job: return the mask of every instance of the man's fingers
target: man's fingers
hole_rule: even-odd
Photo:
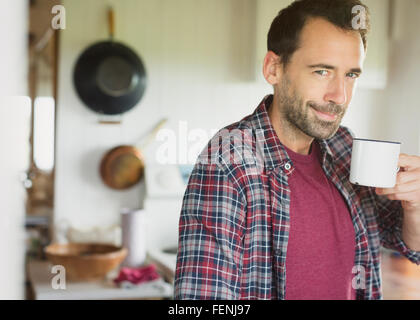
[[[402,153],[400,153],[398,164],[400,167],[407,168],[410,170],[414,168],[420,168],[420,157],[418,156],[412,156]]]
[[[380,195],[385,195],[401,193],[405,193],[409,192],[418,191],[420,190],[420,180],[416,180],[407,183],[401,184],[396,184],[396,186],[392,188],[376,188],[376,193]]]
[[[417,203],[415,202],[419,199],[420,193],[418,190],[413,192],[399,193],[390,194],[386,195],[388,199],[393,200],[406,201],[409,203]]]
[[[418,168],[411,171],[400,171],[399,173],[398,171],[396,184],[402,184],[417,180],[420,180],[420,168]]]

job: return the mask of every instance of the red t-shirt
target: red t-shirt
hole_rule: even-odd
[[[302,155],[286,149],[293,163],[294,170],[289,176],[289,185],[291,190],[290,209],[290,231],[287,250],[286,263],[286,299],[297,300],[303,299],[314,300],[319,299],[340,300],[355,299],[355,292],[352,288],[352,269],[354,264],[355,244],[355,234],[349,210],[343,198],[333,183],[328,180],[321,166],[320,148],[315,139],[309,155]]]

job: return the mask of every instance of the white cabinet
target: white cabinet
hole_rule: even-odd
[[[358,83],[359,87],[381,89],[386,88],[387,78],[388,48],[389,0],[364,0],[363,2],[368,6],[371,14],[371,31],[368,36],[368,50],[364,65],[364,72]],[[265,81],[262,74],[263,59],[267,51],[267,35],[272,21],[279,11],[289,5],[294,0],[257,0],[256,11],[256,77],[257,81]]]

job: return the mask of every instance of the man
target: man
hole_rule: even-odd
[[[352,137],[348,129],[339,125],[354,94],[357,78],[361,75],[367,44],[366,29],[354,29],[352,8],[362,4],[356,0],[300,0],[281,11],[272,23],[268,36],[268,51],[264,59],[263,71],[265,78],[274,88],[274,94],[265,97],[254,113],[225,128],[244,141],[242,149],[228,139],[219,147],[219,135],[215,136],[204,150],[191,175],[184,198],[179,227],[179,242],[175,286],[175,299],[381,299],[380,245],[399,251],[414,263],[420,264],[420,157],[401,154],[399,164],[404,170],[398,173],[397,184],[393,189],[378,189],[350,184],[349,177]],[[247,154],[241,161],[237,161],[237,154]],[[369,17],[366,13],[366,26]]]

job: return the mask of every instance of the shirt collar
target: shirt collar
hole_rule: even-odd
[[[252,115],[250,119],[252,128],[257,131],[257,140],[263,147],[263,156],[266,166],[274,168],[283,165],[288,162],[292,162],[285,148],[278,137],[272,125],[268,114],[268,110],[273,100],[273,95],[267,95],[261,102]],[[327,141],[316,139],[319,143],[321,152],[322,163],[325,164],[326,161],[333,161],[333,155]]]

